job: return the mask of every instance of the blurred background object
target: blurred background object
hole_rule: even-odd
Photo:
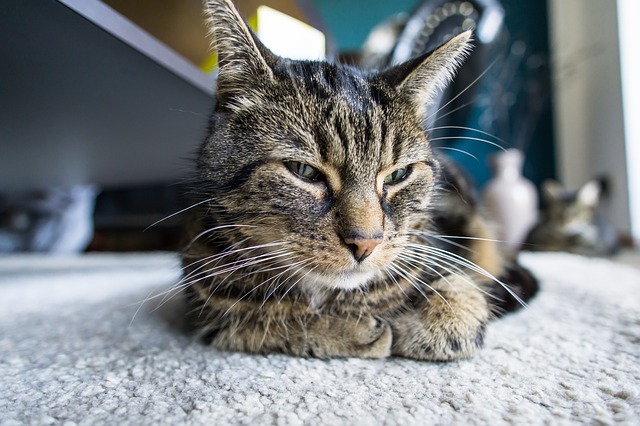
[[[60,253],[76,253],[85,250],[93,237],[93,215],[96,196],[98,191],[93,185],[75,185],[70,187],[17,193],[19,194],[0,196],[0,253],[22,251]]]
[[[600,207],[609,197],[609,184],[606,178],[598,178],[589,181],[577,190],[570,190],[565,188],[556,181],[547,181],[543,184],[542,191],[544,206],[540,219],[530,231],[526,237],[523,249],[531,251],[562,251],[589,256],[609,256],[617,253],[620,247],[620,241],[614,226],[603,218]]]
[[[482,202],[487,214],[498,226],[496,230],[498,239],[502,241],[504,249],[511,253],[517,253],[525,239],[528,233],[536,222],[538,217],[538,198],[535,186],[522,176],[523,155],[521,151],[513,147],[505,151],[494,154],[493,161],[494,176],[485,187],[482,195]]]
[[[212,105],[215,72],[208,73],[212,62],[199,0],[31,0],[6,0],[0,20],[5,36],[0,42],[0,52],[6,65],[0,71],[0,192],[5,200],[26,200],[33,191],[70,192],[79,186],[102,188],[95,205],[95,232],[90,250],[126,250],[177,249],[180,215],[141,232],[149,225],[189,205],[179,182],[189,173],[192,157],[203,137]],[[237,0],[241,14],[255,26],[258,7],[265,5],[305,23],[324,34],[327,58],[378,69],[428,51],[461,30],[475,29],[475,51],[433,110],[431,139],[438,150],[449,156],[465,170],[480,192],[491,178],[490,158],[502,149],[517,148],[524,156],[522,175],[539,187],[550,178],[576,188],[594,174],[610,176],[611,192],[602,214],[630,242],[632,223],[629,201],[632,197],[628,174],[624,127],[619,66],[617,4],[614,0],[553,0],[534,2],[511,0],[443,1],[439,0],[355,1],[315,0]],[[1,214],[15,226],[22,223],[5,201]],[[3,236],[11,228],[4,221]]]

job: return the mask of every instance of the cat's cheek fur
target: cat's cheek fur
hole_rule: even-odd
[[[411,216],[418,215],[424,215],[425,210],[430,204],[432,190],[431,190],[428,179],[423,178],[413,182],[395,193],[385,198],[383,206],[385,206],[385,213],[396,226],[396,228],[404,228]]]

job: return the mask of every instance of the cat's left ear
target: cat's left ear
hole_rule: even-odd
[[[439,92],[445,89],[454,76],[456,71],[471,50],[472,32],[467,31],[456,36],[446,43],[429,53],[413,59],[382,72],[379,76],[408,97],[416,109],[420,117],[424,118],[428,108]]]

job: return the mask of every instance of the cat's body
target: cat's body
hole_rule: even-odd
[[[525,271],[502,258],[459,173],[432,153],[423,124],[427,104],[450,78],[456,65],[465,55],[470,34],[462,34],[434,52],[381,73],[369,74],[331,63],[292,61],[276,57],[259,43],[227,0],[210,1],[208,9],[220,62],[216,108],[210,123],[210,134],[201,149],[194,189],[198,204],[187,224],[189,243],[183,254],[187,293],[192,316],[202,335],[217,348],[261,353],[276,352],[319,357],[344,356],[381,357],[396,355],[421,359],[448,360],[471,356],[482,344],[486,324],[498,311],[511,310],[515,299],[494,278],[503,276],[524,299],[536,292],[535,280]]]

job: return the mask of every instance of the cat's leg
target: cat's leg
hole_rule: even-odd
[[[298,356],[323,358],[340,357],[383,358],[391,355],[391,346],[392,334],[390,326],[386,323],[371,317],[356,319],[347,319],[318,316],[285,320],[271,320],[266,316],[260,319],[248,321],[244,320],[233,323],[227,323],[226,327],[220,328],[209,336],[211,344],[218,349],[256,353],[267,353],[278,352]]]
[[[429,284],[434,289],[428,297],[417,302],[415,308],[400,315],[392,320],[393,338],[393,347],[391,352],[395,355],[418,359],[438,361],[447,361],[471,357],[483,345],[486,325],[491,317],[491,311],[485,295],[469,277],[453,275],[449,275]]]
[[[328,316],[315,316],[304,328],[304,335],[302,339],[298,339],[299,344],[297,352],[303,355],[324,358],[338,356],[353,356],[367,358],[383,358],[391,355],[392,333],[390,325],[382,320],[369,316],[344,318]]]
[[[198,299],[195,291],[190,301],[195,313],[207,313],[191,320],[204,341],[219,349],[255,353],[267,353],[278,352],[298,356],[325,358],[344,357],[383,358],[391,355],[392,332],[388,323],[370,316],[357,316],[343,317],[323,315],[310,311],[308,305],[287,301],[276,301],[259,304],[249,300],[237,302],[217,295],[208,295]],[[202,303],[207,304],[206,309],[202,309]]]

